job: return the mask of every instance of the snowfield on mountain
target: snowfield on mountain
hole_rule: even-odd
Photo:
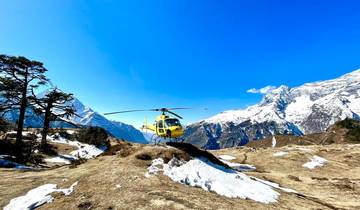
[[[284,85],[277,88],[270,88],[263,92],[265,95],[260,103],[241,110],[231,110],[223,112],[212,117],[188,126],[185,135],[188,142],[210,149],[217,149],[247,144],[249,141],[261,139],[276,134],[288,134],[299,135],[323,132],[331,125],[338,121],[346,118],[350,118],[360,120],[360,70],[357,70],[336,79],[309,83],[297,87],[291,88]]]

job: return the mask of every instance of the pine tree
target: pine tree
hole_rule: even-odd
[[[75,109],[72,105],[68,103],[74,99],[72,94],[65,93],[56,88],[53,88],[46,93],[43,97],[39,98],[34,95],[29,99],[35,103],[34,109],[37,114],[45,116],[44,117],[41,145],[44,149],[47,143],[46,139],[50,126],[50,122],[55,121],[63,121],[68,122],[66,119],[75,114]]]
[[[7,112],[13,110],[19,110],[19,117],[17,121],[17,127],[16,144],[21,146],[22,142],[22,131],[23,131],[25,115],[27,107],[30,105],[28,99],[31,93],[36,88],[47,83],[47,79],[44,74],[47,70],[41,62],[30,60],[24,57],[20,56],[16,56],[0,55],[0,94],[2,95],[0,107],[0,111],[3,115]]]

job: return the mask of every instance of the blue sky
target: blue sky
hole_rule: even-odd
[[[258,94],[250,94],[245,91],[251,88],[259,88],[269,85],[278,86],[284,83],[292,87],[311,81],[335,78],[360,67],[360,24],[359,1],[339,1],[324,0],[312,1],[300,0],[288,1],[242,0],[226,1],[195,0],[154,1],[64,0],[60,1],[44,0],[1,0],[0,25],[0,53],[19,55],[44,62],[49,71],[47,76],[63,90],[74,93],[80,100],[100,113],[128,109],[182,106],[199,108],[207,107],[208,111],[193,110],[180,112],[185,118],[184,123],[200,120],[227,109],[242,108],[258,102],[262,97]],[[134,113],[112,116],[111,118],[139,126],[145,115],[149,118],[155,115],[151,113]]]

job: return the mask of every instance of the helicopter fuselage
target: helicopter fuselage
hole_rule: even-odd
[[[184,135],[184,130],[178,119],[169,117],[168,115],[163,114],[158,116],[157,116],[156,120],[154,124],[150,125],[146,123],[143,126],[144,129],[147,129],[155,132],[157,136],[164,138],[178,138]]]

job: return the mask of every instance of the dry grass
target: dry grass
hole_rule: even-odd
[[[54,202],[43,206],[39,209],[334,209],[338,208],[349,209],[360,209],[360,147],[348,145],[307,146],[312,152],[304,152],[293,146],[271,149],[260,149],[256,150],[235,148],[216,151],[210,151],[216,156],[222,154],[232,155],[238,158],[233,162],[239,162],[243,160],[246,153],[246,162],[264,170],[260,171],[248,172],[247,174],[279,183],[283,186],[297,190],[301,194],[294,194],[282,192],[278,203],[270,204],[263,204],[249,200],[226,198],[211,192],[207,192],[201,189],[175,183],[162,174],[145,179],[144,175],[151,160],[160,157],[167,159],[174,157],[190,158],[188,154],[181,150],[167,146],[145,146],[136,144],[127,146],[120,142],[113,154],[99,157],[71,169],[67,166],[54,169],[34,172],[27,172],[5,169],[0,169],[1,176],[0,183],[0,207],[6,205],[10,199],[22,195],[29,190],[47,183],[54,183],[62,187],[68,187],[76,181],[80,182],[71,196],[56,195]],[[321,168],[310,170],[302,167],[303,163],[307,162],[309,157],[316,154],[329,160],[328,164]],[[289,154],[283,157],[274,157],[273,152],[288,150]],[[116,185],[120,185],[119,189]]]
[[[256,166],[256,167],[265,169],[264,174],[257,171],[248,173],[272,181],[279,183],[283,186],[289,187],[296,190],[301,193],[311,198],[317,198],[320,203],[327,204],[335,208],[354,209],[359,209],[360,205],[360,153],[360,145],[335,144],[323,146],[289,146],[272,149],[258,149],[251,152],[246,152],[248,158],[247,162]],[[306,163],[314,154],[325,158],[329,161],[325,166],[311,170],[303,167],[302,164]],[[241,150],[227,149],[228,150],[216,151],[216,154],[231,154],[237,157],[241,157],[243,153]],[[290,153],[282,157],[274,157],[273,154],[279,151],[287,151]],[[303,151],[298,148],[304,148],[312,150],[310,151]]]
[[[182,159],[187,161],[190,160],[190,155],[187,153],[181,150],[175,148],[167,147],[158,147],[155,149],[152,147],[147,147],[137,153],[136,153],[135,157],[138,159],[143,160],[152,160],[158,158],[162,158],[166,164],[169,161],[173,158]]]
[[[114,139],[111,139],[110,142],[110,147],[107,151],[102,154],[104,156],[114,155],[118,155],[122,157],[125,157],[132,154],[136,151],[136,147],[132,144],[128,142],[122,141],[118,141]]]

